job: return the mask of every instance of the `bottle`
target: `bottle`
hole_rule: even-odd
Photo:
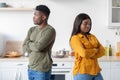
[[[109,47],[109,56],[112,56],[112,48],[110,44]]]
[[[105,56],[109,56],[109,42],[110,41],[106,40],[105,52]]]

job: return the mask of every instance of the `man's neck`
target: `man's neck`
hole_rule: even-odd
[[[47,23],[43,23],[40,25],[38,25],[40,29],[44,28],[47,24],[48,25]]]

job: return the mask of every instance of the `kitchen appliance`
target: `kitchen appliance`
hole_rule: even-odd
[[[52,57],[55,58],[64,58],[69,56],[69,50],[65,50],[65,48],[61,49],[63,50],[55,51],[52,52]]]
[[[4,2],[0,2],[0,8],[3,7],[7,7],[7,4]]]
[[[49,80],[72,80],[72,71],[71,73],[72,69],[71,71],[72,67],[72,64],[68,62],[54,62],[52,65],[52,72],[51,79]]]
[[[57,58],[64,58],[66,54],[66,51],[62,50],[58,51],[52,53],[52,57]]]

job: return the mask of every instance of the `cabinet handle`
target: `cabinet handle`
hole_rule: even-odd
[[[21,72],[19,70],[19,73],[18,80],[21,80]]]
[[[15,80],[21,80],[21,71],[19,71],[19,68],[16,72]]]
[[[19,66],[25,65],[23,64],[16,64]]]
[[[15,80],[19,79],[18,78],[18,72],[16,70],[16,73]]]
[[[52,71],[52,73],[69,73],[71,71]]]

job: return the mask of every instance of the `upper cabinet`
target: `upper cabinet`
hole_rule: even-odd
[[[108,23],[109,28],[120,28],[120,0],[108,0],[109,2],[109,10]]]
[[[0,0],[0,11],[32,11],[36,5],[40,4],[40,1],[38,0]],[[4,5],[1,4],[5,3],[4,4]]]

